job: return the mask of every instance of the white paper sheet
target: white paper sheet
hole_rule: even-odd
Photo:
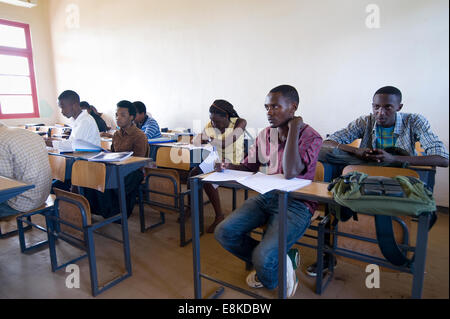
[[[214,151],[209,154],[209,155],[199,166],[203,173],[206,174],[210,173],[214,171],[215,163],[220,159],[218,154],[217,151]]]
[[[311,180],[300,179],[296,178],[289,180],[285,179],[282,174],[274,175],[267,175],[262,173],[258,173],[253,175],[239,181],[239,183],[245,186],[262,194],[275,190],[290,191],[294,191],[311,184]]]
[[[214,182],[235,181],[239,182],[244,179],[254,174],[253,172],[240,171],[234,170],[225,170],[222,172],[216,172],[203,179],[203,181]]]

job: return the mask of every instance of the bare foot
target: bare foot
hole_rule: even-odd
[[[214,233],[216,226],[222,222],[225,218],[226,217],[222,214],[223,215],[216,216],[215,220],[214,220],[213,224],[210,225],[207,229],[207,233]]]

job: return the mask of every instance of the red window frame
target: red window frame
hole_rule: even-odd
[[[31,93],[33,104],[33,113],[7,114],[3,114],[0,106],[0,119],[10,119],[33,118],[40,118],[39,110],[37,94],[35,74],[34,68],[30,28],[28,24],[20,23],[2,19],[0,19],[0,24],[3,25],[17,27],[24,29],[25,36],[26,40],[26,48],[24,49],[2,46],[0,46],[0,54],[5,55],[18,56],[27,58],[29,67],[30,75]],[[5,95],[30,96],[30,94],[1,94]]]

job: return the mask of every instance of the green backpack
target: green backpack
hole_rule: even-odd
[[[422,213],[436,211],[436,204],[431,191],[428,190],[423,182],[414,177],[398,176],[394,178],[380,177],[370,177],[366,174],[358,172],[353,172],[344,176],[338,177],[330,184],[329,189],[334,194],[334,200],[341,205],[350,208],[352,211],[368,213],[376,215],[403,216],[418,216]]]
[[[416,217],[423,213],[433,213],[429,227],[430,230],[436,220],[436,205],[431,192],[421,180],[412,177],[398,176],[394,178],[390,178],[375,176],[370,177],[366,174],[358,172],[353,172],[337,178],[330,184],[328,188],[334,195],[334,200],[340,205],[334,205],[331,208],[339,221],[346,221],[353,215],[353,219],[357,220],[356,212],[367,213],[375,215],[375,222],[378,245],[385,258],[393,264],[397,266],[410,266],[414,259],[408,259],[405,252],[399,248],[395,239],[392,223],[392,217],[409,216]]]

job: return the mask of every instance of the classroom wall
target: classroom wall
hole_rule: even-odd
[[[448,148],[449,143],[448,128],[449,95],[448,90],[448,1],[444,0],[282,0],[164,0],[49,0],[50,28],[53,42],[57,90],[74,89],[85,99],[103,111],[113,113],[117,102],[122,99],[143,100],[162,127],[186,127],[200,129],[208,119],[208,109],[214,99],[223,98],[233,103],[242,117],[247,118],[250,130],[267,126],[263,104],[269,90],[279,84],[291,84],[299,89],[301,97],[299,114],[324,136],[337,130],[360,115],[370,113],[373,93],[383,85],[397,85],[404,93],[404,112],[423,113]],[[439,205],[448,206],[448,169],[438,169],[436,196]],[[380,10],[380,28],[368,28],[366,6],[372,3],[377,4]]]
[[[29,24],[32,42],[33,54],[34,61],[40,118],[32,118],[13,120],[0,120],[7,125],[18,125],[32,123],[54,124],[60,116],[60,112],[57,106],[55,80],[54,76],[52,43],[50,37],[48,9],[48,5],[47,1],[39,1],[39,5],[33,8],[26,8],[0,3],[0,18],[13,21]]]

